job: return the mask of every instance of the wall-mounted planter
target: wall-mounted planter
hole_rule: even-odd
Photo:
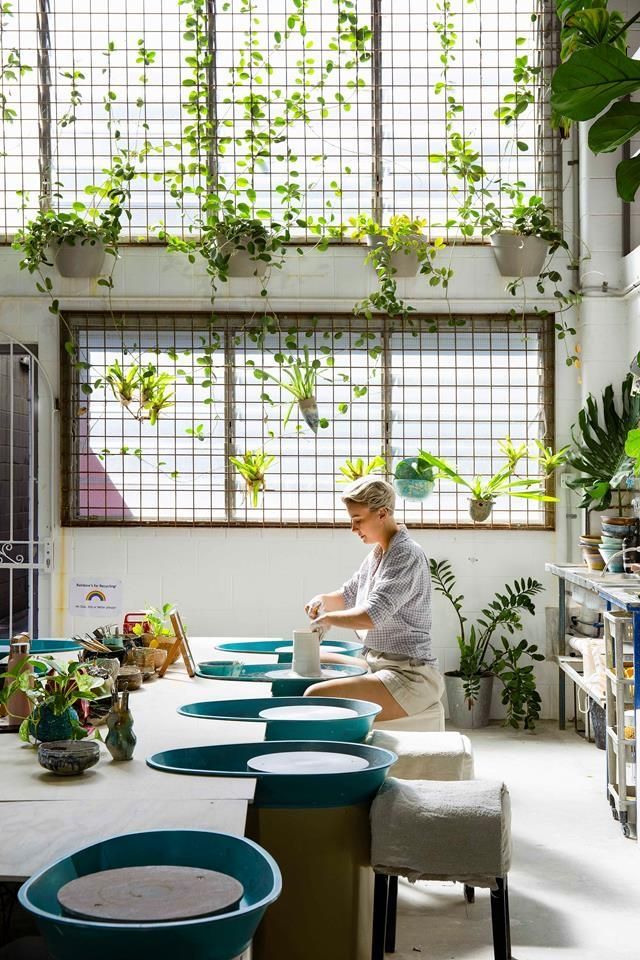
[[[488,519],[492,511],[494,500],[481,500],[469,498],[469,513],[474,522],[482,522]]]
[[[61,276],[75,278],[90,278],[100,276],[105,258],[105,248],[103,242],[93,238],[84,240],[77,238],[74,244],[66,241],[53,247],[53,258],[55,266]]]
[[[307,398],[299,401],[298,403],[301,415],[314,434],[317,434],[319,423],[319,415],[317,402],[315,398]]]
[[[408,252],[403,250],[396,250],[391,252],[389,261],[394,277],[403,278],[415,277],[419,271],[420,263],[417,253],[412,251]],[[373,249],[377,248],[385,243],[385,238],[379,235],[369,235],[367,239],[368,246]]]
[[[218,248],[220,254],[229,256],[227,271],[228,277],[261,277],[265,275],[267,268],[267,263],[263,260],[255,258],[255,254],[251,254],[246,248],[252,241],[249,236],[242,236],[233,241],[221,241]]]
[[[490,238],[500,273],[504,276],[511,277],[520,277],[537,276],[541,271],[545,261],[549,245],[547,241],[541,238],[533,236],[524,236],[505,231],[492,234]]]
[[[429,480],[421,478],[407,479],[402,479],[394,478],[393,484],[397,494],[403,499],[413,501],[423,501],[432,493],[435,484],[433,480]]]

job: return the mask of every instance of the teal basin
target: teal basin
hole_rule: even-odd
[[[269,640],[243,640],[222,643],[217,645],[215,649],[225,653],[245,653],[278,656],[278,663],[291,663],[293,654],[289,652],[283,652],[279,648],[293,646],[293,641],[284,639],[278,640],[269,639]],[[339,640],[325,640],[320,643],[321,654],[323,648],[334,648],[334,652],[349,656],[356,656],[363,650],[363,645],[359,642]]]
[[[39,654],[55,654],[63,652],[76,652],[83,649],[79,643],[69,639],[35,639],[31,641],[30,649],[30,653],[34,655]],[[9,640],[0,640],[0,657],[9,653]]]
[[[321,682],[329,677],[308,678],[291,675],[291,664],[245,664],[240,661],[206,661],[198,663],[196,672],[198,676],[213,679],[246,682],[259,682],[272,684],[272,692],[274,697],[302,695],[309,686]],[[346,677],[364,675],[368,670],[359,666],[338,663],[325,665],[337,676]]]
[[[233,960],[247,948],[267,906],[279,897],[281,890],[281,874],[274,859],[254,842],[245,838],[227,834],[196,830],[157,830],[113,837],[80,850],[46,867],[23,884],[18,895],[21,905],[35,916],[49,951],[55,960],[75,960],[83,956],[96,960],[140,960],[145,957],[188,957],[192,960]],[[199,867],[220,871],[233,876],[243,884],[244,894],[239,906],[225,913],[186,921],[142,924],[95,922],[64,915],[57,899],[58,889],[77,877],[103,870],[155,864]]]
[[[327,741],[297,741],[223,744],[199,747],[173,749],[154,754],[145,761],[149,766],[165,772],[177,774],[255,779],[257,783],[254,804],[259,807],[327,808],[345,806],[371,799],[381,786],[390,767],[398,758],[393,752],[364,744]],[[247,769],[249,759],[266,754],[296,751],[308,752],[312,750],[346,754],[367,759],[367,768],[337,773],[296,773],[294,764],[290,773],[272,773]]]
[[[341,742],[363,742],[371,730],[375,718],[382,708],[378,705],[366,701],[342,698],[315,697],[311,700],[300,697],[275,697],[190,703],[177,708],[181,715],[203,719],[258,722],[266,723],[266,740],[329,740]],[[264,719],[259,715],[262,710],[283,706],[297,706],[303,705],[342,707],[355,711],[358,716],[332,719]]]

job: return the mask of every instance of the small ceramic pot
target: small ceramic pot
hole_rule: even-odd
[[[108,696],[100,697],[93,700],[89,701],[87,722],[92,726],[97,726],[105,723],[109,712],[111,708],[111,701],[112,699],[111,694]]]
[[[142,674],[139,668],[134,666],[126,665],[120,668],[117,680],[117,690],[121,691],[126,689],[133,690],[140,688],[142,681]]]
[[[51,708],[45,705],[35,707],[29,722],[29,733],[39,742],[67,741],[73,739],[74,723],[78,723],[78,713],[70,707],[60,715],[54,714]]]
[[[42,767],[59,776],[76,776],[95,765],[99,759],[99,744],[95,741],[83,740],[79,741],[69,740],[41,743],[38,748],[38,761]]]
[[[432,492],[435,485],[434,481],[419,477],[412,479],[409,478],[405,479],[394,478],[393,485],[396,492],[402,499],[413,501],[421,501],[426,499]]]
[[[474,522],[482,522],[488,519],[491,513],[493,505],[493,500],[481,500],[470,498],[469,501],[469,514]]]

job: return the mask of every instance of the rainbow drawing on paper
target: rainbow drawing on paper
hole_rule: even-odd
[[[93,589],[87,594],[85,598],[87,602],[91,602],[95,600],[98,600],[102,602],[106,601],[106,595],[101,591],[97,589]]]

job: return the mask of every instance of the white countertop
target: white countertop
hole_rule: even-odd
[[[24,879],[47,863],[78,848],[117,833],[172,827],[208,828],[243,834],[248,803],[254,796],[255,780],[165,774],[146,766],[146,757],[160,750],[217,743],[263,741],[265,726],[260,723],[214,721],[183,717],[175,710],[185,702],[270,696],[269,684],[221,681],[188,676],[181,659],[162,677],[147,682],[129,696],[137,743],[132,761],[115,762],[102,744],[100,762],[79,777],[65,778],[49,773],[38,765],[35,749],[20,742],[15,734],[0,734],[0,818],[3,840],[0,846],[0,879]],[[242,638],[197,638],[189,640],[196,661],[225,659],[225,655],[213,649],[217,642]],[[240,656],[236,659],[256,661],[255,657]],[[106,736],[107,726],[101,727],[102,736]]]

